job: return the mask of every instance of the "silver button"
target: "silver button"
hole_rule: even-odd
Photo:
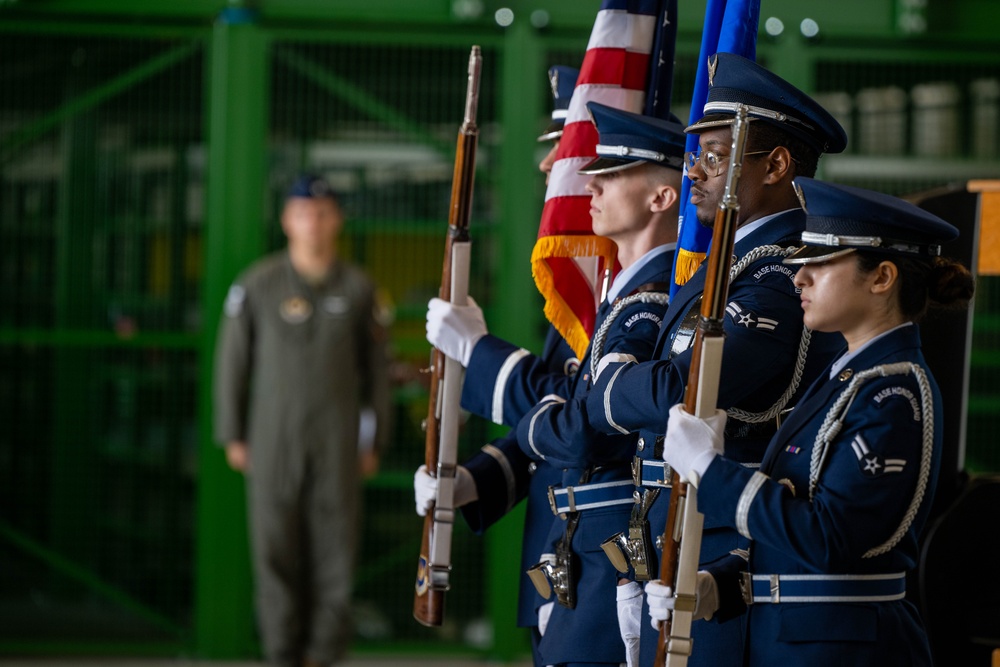
[[[529,474],[534,474],[537,469],[537,463],[534,462],[530,462],[528,468]]]
[[[644,438],[640,437],[637,442],[637,447],[638,451],[643,451],[645,446],[645,443]]]

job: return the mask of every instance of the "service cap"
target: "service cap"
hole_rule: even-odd
[[[308,198],[313,199],[324,198],[328,198],[336,201],[337,197],[333,190],[327,181],[317,174],[309,173],[299,175],[289,188],[286,194],[286,198]]]
[[[539,142],[554,140],[561,138],[567,116],[571,99],[580,71],[567,66],[555,65],[548,70],[548,75],[553,97],[553,107],[550,123],[538,138]]]
[[[748,117],[775,125],[812,146],[820,153],[841,153],[847,146],[847,136],[841,124],[811,97],[753,61],[735,54],[721,52],[709,57],[709,90],[701,119],[685,129],[690,134],[733,123],[738,105],[748,106]]]
[[[783,260],[785,264],[805,264],[826,261],[856,251],[880,252],[913,257],[933,257],[941,254],[941,243],[957,238],[959,232],[956,227],[913,204],[892,196],[864,189],[830,183],[804,177],[798,177],[792,182],[806,216],[806,228],[801,237],[803,246]]]
[[[587,106],[599,134],[598,144],[596,148],[597,157],[579,170],[579,174],[600,174],[628,169],[647,162],[679,170],[683,169],[683,157],[686,139],[683,126],[676,117],[671,114],[671,120],[664,120],[622,110],[590,101]]]

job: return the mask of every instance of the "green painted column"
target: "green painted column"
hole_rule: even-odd
[[[491,328],[499,336],[535,351],[541,351],[544,332],[542,302],[531,276],[530,257],[537,235],[544,196],[544,178],[537,168],[537,136],[547,107],[543,98],[546,74],[542,40],[530,25],[526,14],[517,16],[506,32],[502,50],[500,99],[503,134],[500,163],[500,194],[501,216],[497,241],[500,245],[499,271],[494,280],[503,288],[498,290],[494,316],[490,318]],[[524,503],[488,531],[488,579],[489,611],[494,627],[494,657],[505,660],[521,657],[530,644],[526,633],[516,627],[517,582],[520,577],[520,552],[524,518]]]
[[[207,178],[207,216],[205,224],[205,273],[203,297],[204,335],[200,358],[199,409],[200,441],[197,511],[195,650],[202,658],[227,658],[250,655],[256,645],[243,478],[227,467],[222,449],[212,440],[212,371],[215,341],[222,305],[229,284],[242,269],[262,255],[265,209],[268,68],[267,41],[251,10],[231,6],[219,15],[214,28],[208,64],[206,97],[209,107]]]

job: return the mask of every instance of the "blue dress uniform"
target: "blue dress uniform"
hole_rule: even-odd
[[[699,484],[699,505],[707,520],[733,527],[752,541],[747,572],[742,575],[743,600],[734,595],[733,571],[742,564],[731,560],[714,571],[722,592],[719,614],[728,617],[748,603],[747,665],[930,665],[930,650],[916,610],[905,598],[905,573],[918,564],[918,538],[930,509],[940,457],[942,434],[940,394],[921,353],[918,327],[909,322],[882,334],[835,363],[811,386],[769,445],[759,473],[717,456]],[[810,217],[802,240],[811,244],[785,261],[797,263],[829,259],[842,253],[871,251],[873,243],[900,255],[940,252],[928,239],[944,240],[958,235],[953,227],[914,206],[889,197],[805,179],[796,179]]]
[[[527,498],[519,573],[517,627],[535,628],[538,623],[536,610],[542,601],[524,571],[537,561],[537,554],[542,551],[551,523],[547,491],[549,486],[559,482],[561,471],[543,462],[536,463],[521,453],[514,430],[489,443],[464,464],[476,484],[478,500],[459,508],[465,520],[475,534],[482,534],[522,500]],[[478,380],[463,385],[463,408],[500,424],[516,425],[517,417],[544,395],[567,391],[569,377],[577,372],[580,361],[556,329],[549,327],[541,357],[534,357],[497,337],[488,335],[479,341],[474,349],[467,375]],[[553,97],[553,109],[550,123],[538,138],[539,142],[560,140],[579,70],[563,66],[552,66],[548,71]],[[539,383],[535,389],[544,392],[537,397],[519,392],[506,396],[508,359],[513,363],[520,362],[530,368],[521,377],[531,377]],[[531,638],[536,663],[540,664],[537,654],[537,629]],[[494,407],[494,393],[498,398],[498,405]]]
[[[570,547],[579,565],[575,594],[578,604],[573,610],[558,604],[553,607],[548,629],[540,644],[540,651],[547,664],[580,663],[620,663],[625,661],[624,646],[617,631],[618,621],[615,599],[618,576],[602,550],[601,543],[610,535],[621,530],[627,525],[633,502],[633,486],[630,461],[635,448],[635,436],[597,434],[600,447],[580,448],[573,433],[560,424],[560,404],[555,403],[523,420],[518,428],[519,441],[526,453],[559,469],[562,473],[552,497],[563,515],[581,505]],[[622,310],[610,325],[604,351],[631,355],[638,359],[648,359],[652,354],[666,304],[637,301]],[[637,287],[652,283],[667,289],[672,275],[673,246],[664,246],[621,291],[622,296],[631,294]],[[589,350],[574,381],[572,396],[577,398],[589,391],[591,384],[591,355]],[[554,545],[563,536],[567,521],[563,520],[549,521],[551,528],[546,553],[554,553]],[[614,306],[606,301],[599,308],[597,322],[604,322]],[[571,488],[575,503],[570,504],[567,496]]]
[[[580,362],[554,328],[549,328],[543,355],[538,358],[522,348],[489,334],[479,340],[473,350],[467,370],[467,376],[476,378],[476,382],[464,383],[461,402],[464,409],[489,419],[495,423],[516,426],[522,415],[534,406],[542,396],[550,394],[564,396],[568,390],[570,379]],[[550,124],[537,141],[559,140],[580,70],[563,66],[552,66],[548,72],[554,101]]]
[[[589,417],[591,425],[603,432],[639,432],[635,452],[644,483],[638,491],[662,489],[647,514],[653,537],[664,530],[669,502],[668,486],[657,481],[665,478],[661,446],[669,407],[683,400],[692,353],[682,339],[683,351],[678,353],[670,347],[685,336],[682,326],[691,312],[698,313],[706,274],[703,266],[676,295],[668,309],[657,345],[657,361],[606,368],[586,400],[586,412],[572,411],[577,419]],[[725,353],[719,392],[719,407],[739,407],[754,414],[768,410],[789,387],[803,330],[801,302],[792,282],[794,272],[781,264],[781,258],[772,255],[752,263],[731,283],[725,324]],[[733,419],[726,432],[725,456],[751,470],[756,468],[775,429],[774,420],[764,424],[742,424]],[[695,650],[691,664],[738,664],[744,638],[741,618],[725,623],[694,623],[692,631],[696,646],[712,644],[712,656],[731,656],[733,661],[706,662]],[[776,245],[783,248],[794,243],[803,229],[805,217],[801,211],[790,211],[776,216],[735,244],[735,255],[742,258],[759,246]],[[700,558],[703,565],[747,548],[746,541],[728,526],[705,519]],[[814,333],[805,362],[804,384],[810,381],[844,344],[832,336]],[[642,665],[651,664],[658,635],[646,623],[642,627]],[[656,579],[659,564],[653,564],[651,575]]]
[[[476,534],[481,534],[504,516],[523,499],[527,498],[520,570],[517,622],[519,627],[537,627],[537,609],[542,600],[525,574],[526,570],[538,560],[538,554],[543,551],[552,520],[548,499],[548,488],[561,480],[561,470],[543,462],[534,462],[519,449],[515,430],[489,443],[463,465],[469,470],[476,484],[478,500],[458,508],[469,526]],[[530,359],[537,376],[545,379],[543,388],[552,388],[576,373],[579,362],[572,350],[555,329],[550,327],[541,357]],[[506,343],[498,339],[491,344],[486,336],[477,343],[476,349],[485,342],[490,346],[505,347]],[[481,380],[488,376],[476,375]],[[464,401],[463,407],[470,409]]]
[[[718,407],[739,412],[726,426],[725,457],[750,469],[758,468],[767,444],[776,430],[776,419],[764,417],[795,403],[795,395],[802,392],[843,346],[841,338],[813,332],[804,355],[802,312],[792,269],[782,264],[782,249],[797,244],[806,219],[801,210],[793,209],[768,215],[738,229],[733,264],[742,268],[730,284],[725,321],[725,348]],[[654,362],[614,364],[605,369],[584,403],[572,409],[573,428],[582,431],[588,427],[607,434],[640,432],[636,448],[636,466],[643,483],[637,490],[640,495],[659,490],[646,515],[653,537],[663,532],[669,503],[669,488],[661,457],[662,439],[670,406],[683,401],[692,353],[690,347],[704,289],[705,265],[672,298],[658,341]],[[821,153],[843,151],[847,138],[839,123],[807,95],[751,61],[733,54],[719,53],[716,57],[703,119],[686,130],[691,133],[731,124],[737,104],[749,104],[750,137],[757,122],[769,123]],[[711,647],[692,654],[690,665],[739,665],[745,631],[742,618],[723,623],[696,622],[691,629],[695,646]],[[729,526],[706,517],[700,556],[702,568],[733,553],[745,555],[747,541]],[[651,665],[659,635],[646,622],[642,626],[641,665]],[[650,563],[651,578],[658,576],[659,563]]]
[[[941,444],[940,395],[928,372],[933,409],[926,414],[917,380],[913,375],[876,376],[862,385],[836,438],[826,447],[829,453],[810,499],[810,470],[816,435],[835,401],[849,385],[850,378],[868,368],[905,361],[926,369],[915,324],[895,330],[853,359],[845,369],[817,382],[792,413],[772,442],[759,473],[720,458],[711,464],[699,486],[699,505],[707,520],[735,528],[751,539],[749,564],[753,604],[749,605],[747,653],[750,665],[931,665],[929,649],[916,609],[905,598],[905,572],[915,567],[919,558],[918,535],[925,521],[936,477]],[[916,517],[897,541],[892,539],[916,493],[924,495]],[[735,589],[731,562],[727,572],[716,575],[721,588]],[[927,447],[922,445],[924,421],[933,419],[933,438]],[[891,542],[889,550],[866,558],[867,551]],[[727,609],[719,609],[722,617],[733,615],[733,596]],[[920,479],[924,458],[930,474]]]
[[[525,454],[563,470],[561,484],[549,494],[559,520],[553,521],[547,553],[554,554],[560,541],[567,545],[575,568],[570,584],[577,606],[555,605],[539,649],[545,663],[554,665],[617,664],[625,662],[625,647],[619,634],[616,595],[618,575],[600,547],[605,537],[626,527],[633,502],[631,459],[635,449],[635,436],[576,431],[562,423],[559,402],[547,402],[519,422],[518,439]],[[572,379],[569,396],[580,400],[591,389],[595,360],[608,353],[623,354],[642,360],[651,358],[666,308],[667,291],[672,274],[674,243],[650,250],[617,277],[613,294],[601,302],[597,315],[598,327],[578,373]],[[597,158],[580,170],[581,175],[617,172],[647,163],[680,170],[684,139],[681,125],[591,103],[587,105],[600,135]],[[579,442],[584,435],[599,442]]]

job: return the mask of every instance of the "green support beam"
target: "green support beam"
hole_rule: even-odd
[[[224,11],[217,20],[212,37],[206,87],[209,108],[207,216],[205,227],[205,256],[209,262],[205,269],[203,308],[205,322],[200,359],[199,408],[200,443],[197,506],[195,619],[196,653],[209,659],[249,655],[255,645],[244,486],[242,478],[227,468],[223,452],[212,440],[212,370],[218,319],[228,286],[239,272],[262,254],[265,210],[267,101],[269,96],[268,41],[250,13],[236,8]]]
[[[408,117],[405,113],[399,111],[379,100],[366,91],[337,75],[306,57],[287,49],[275,50],[275,57],[347,105],[357,109],[372,119],[380,122],[404,135],[429,146],[450,162],[454,154],[454,142],[445,142],[438,139],[424,126]]]
[[[592,24],[598,0],[486,0],[464,3],[447,0],[291,0],[258,0],[254,2],[262,21],[313,27],[319,22],[332,25],[357,24],[391,25],[403,30],[429,28],[461,30],[494,25],[494,13],[501,8],[512,9],[517,20],[533,19],[543,23],[546,31],[587,30]],[[762,3],[761,20],[773,17],[780,19],[789,31],[798,32],[802,19],[811,19],[818,23],[823,38],[844,39],[890,39],[904,41],[927,38],[939,40],[976,41],[989,45],[996,42],[996,0],[955,0],[928,3],[924,8],[902,0],[839,0],[835,2],[804,2],[800,0],[768,0]],[[170,22],[202,22],[227,7],[227,0],[174,0],[170,2],[136,2],[132,0],[48,0],[42,2],[0,1],[0,21],[40,18],[69,25],[75,18],[155,23],[170,27]],[[684,32],[700,31],[707,0],[684,0],[679,15],[679,31]],[[922,28],[908,29],[902,16],[916,14],[922,17]]]
[[[501,123],[503,134],[501,146],[499,186],[502,193],[498,242],[500,259],[495,284],[501,285],[490,322],[495,334],[533,350],[541,351],[542,304],[530,272],[530,256],[537,234],[543,199],[543,178],[536,168],[539,124],[548,107],[543,98],[546,76],[543,43],[525,16],[508,27],[502,49],[501,78]],[[494,629],[494,657],[508,661],[522,656],[529,643],[525,633],[515,627],[518,587],[510,584],[520,579],[520,551],[525,509],[522,505],[489,530],[487,559],[489,610]]]
[[[80,93],[75,93],[67,96],[68,101],[53,111],[12,132],[0,146],[0,165],[13,159],[23,147],[44,136],[53,129],[75,117],[95,108],[115,96],[132,89],[145,80],[173,66],[194,54],[199,46],[197,42],[192,42],[173,49],[140,64],[121,75]]]
[[[180,637],[184,635],[185,629],[150,606],[143,603],[119,587],[109,584],[105,579],[88,568],[82,566],[58,552],[51,549],[0,519],[0,541],[26,554],[34,560],[46,564],[50,569],[66,579],[80,584],[92,593],[114,604],[171,636]]]

